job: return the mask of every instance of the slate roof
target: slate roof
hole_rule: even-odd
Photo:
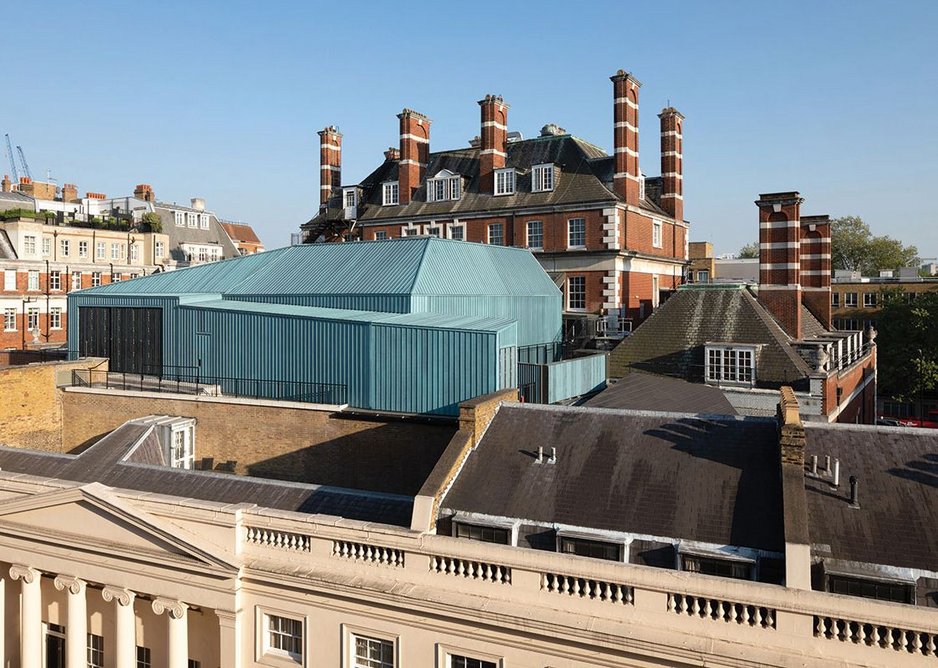
[[[774,551],[784,550],[778,451],[775,419],[701,416],[671,413],[648,413],[585,408],[503,404],[478,445],[474,448],[441,505],[446,511],[474,513],[610,531],[641,534]],[[535,457],[539,445],[557,447],[556,464],[536,464]]]
[[[829,333],[829,332],[807,307],[802,304],[801,308],[802,328],[802,339],[809,339],[822,336]]]
[[[901,427],[846,425],[814,425],[806,423],[806,460],[817,454],[822,466],[826,455],[840,460],[840,487],[834,490],[827,481],[805,477],[810,539],[814,545],[815,554],[841,560],[938,571],[938,433],[932,430]],[[857,476],[859,509],[849,506],[849,476]]]
[[[759,385],[797,384],[811,373],[810,367],[791,345],[792,340],[745,286],[712,284],[681,287],[610,354],[609,373],[610,377],[622,377],[629,372],[630,367],[699,382],[704,381],[704,344],[714,342],[763,344],[756,360],[756,380]]]
[[[668,411],[690,413],[702,413],[718,415],[734,415],[738,413],[719,388],[659,375],[640,372],[632,372],[615,382],[610,384],[602,391],[582,404],[594,408],[606,408],[648,411]]]
[[[518,169],[515,195],[497,196],[480,192],[479,167],[479,147],[473,147],[437,152],[429,154],[426,178],[431,178],[444,169],[464,177],[461,198],[456,201],[428,202],[425,183],[417,188],[410,204],[398,206],[382,206],[382,183],[398,180],[398,162],[387,160],[359,183],[363,191],[358,212],[358,221],[363,224],[387,222],[404,219],[508,210],[518,208],[594,203],[612,203],[619,199],[613,188],[614,160],[600,148],[571,134],[544,136],[508,143],[506,166]],[[555,164],[563,169],[552,192],[531,192],[531,167],[539,164]],[[343,204],[341,194],[331,199],[325,214],[319,214],[302,227],[313,227],[321,219],[342,220]],[[658,215],[668,216],[650,196],[640,206]]]
[[[20,473],[81,482],[98,482],[112,487],[224,503],[254,503],[261,507],[316,514],[322,514],[407,527],[411,521],[413,499],[407,496],[270,480],[203,471],[190,471],[146,464],[121,461],[142,438],[149,439],[151,426],[124,424],[80,455],[55,454],[0,446],[0,470],[10,473]],[[141,453],[143,459],[148,460],[152,457]]]
[[[234,244],[220,224],[215,215],[209,211],[195,209],[187,206],[161,202],[155,202],[154,211],[159,215],[162,222],[162,232],[168,235],[169,245],[169,251],[172,258],[178,262],[185,263],[189,261],[180,244],[211,244],[221,246],[223,258],[232,258],[240,255]],[[210,218],[208,230],[198,227],[182,227],[175,224],[175,211],[191,212],[208,214]]]

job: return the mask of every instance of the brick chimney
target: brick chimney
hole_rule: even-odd
[[[683,149],[682,132],[684,116],[672,107],[667,107],[659,113],[661,137],[661,177],[662,181],[661,206],[671,217],[678,221],[683,221],[683,190],[682,153]]]
[[[800,206],[803,200],[798,192],[762,194],[755,203],[759,208],[759,243],[760,247],[759,288],[759,301],[775,318],[787,334],[796,340],[802,336],[801,317],[802,288],[801,283],[801,245]]]
[[[68,203],[77,202],[79,199],[77,185],[68,183],[62,185],[62,202]]]
[[[832,262],[831,255],[831,227],[829,215],[814,215],[812,216],[803,216],[800,221],[800,262],[803,303],[819,321],[830,330],[832,322],[831,295]]]
[[[411,202],[414,192],[424,179],[429,153],[430,120],[424,115],[410,109],[405,108],[398,116],[400,123],[399,195],[399,203],[403,205]]]
[[[777,422],[779,438],[780,456],[782,464],[792,464],[803,470],[805,459],[805,447],[806,443],[804,427],[799,412],[799,406],[794,392],[790,386],[783,386],[780,391],[780,400],[777,406]]]
[[[400,160],[400,149],[396,147],[390,147],[384,152],[385,162],[395,162]]]
[[[12,188],[12,184],[9,175],[5,174],[0,182],[0,188],[2,188],[2,192],[11,192]]]
[[[341,186],[341,153],[342,135],[338,130],[337,126],[331,125],[318,132],[320,139],[320,207],[325,206],[331,197],[339,194],[339,190]]]
[[[641,83],[629,73],[620,70],[610,78],[613,83],[614,97],[614,191],[629,204],[637,205],[639,201],[640,181],[638,135],[638,93]]]
[[[152,186],[148,184],[138,184],[135,188],[134,193],[134,197],[148,202],[152,202],[155,201],[155,195]]]
[[[507,156],[507,117],[509,105],[505,103],[502,97],[489,94],[478,102],[481,108],[480,177],[480,192],[494,195],[495,187],[494,171],[505,167]]]

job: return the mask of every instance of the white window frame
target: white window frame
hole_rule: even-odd
[[[61,291],[61,271],[57,270],[51,270],[48,275],[49,287],[49,291]]]
[[[455,221],[455,220],[447,226],[446,234],[446,238],[459,241],[466,241],[466,224]],[[460,235],[458,238],[454,236],[454,231],[459,229]]]
[[[170,467],[190,470],[194,469],[195,459],[195,430],[192,424],[181,426],[170,429],[169,457]]]
[[[27,291],[40,291],[40,272],[37,270],[29,270],[27,273]]]
[[[356,639],[360,638],[370,640],[392,644],[392,668],[400,668],[401,664],[400,649],[400,639],[398,635],[384,632],[369,628],[360,627],[356,625],[342,624],[343,652],[344,657],[343,668],[373,668],[366,662],[361,664],[357,655]]]
[[[82,289],[82,272],[71,272],[71,290],[78,290]]]
[[[419,225],[407,225],[401,227],[401,238],[407,237],[418,236],[420,235],[420,229]]]
[[[707,343],[704,350],[704,369],[706,382],[721,385],[730,385],[754,387],[757,381],[756,372],[756,362],[758,346],[742,344],[711,344]],[[744,365],[741,360],[744,356],[749,356]]]
[[[178,227],[186,227],[186,221],[184,212],[180,211],[174,211],[174,217],[175,225]]]
[[[652,308],[657,308],[660,303],[660,280],[659,276],[655,274],[656,275],[652,275],[652,289],[651,302]]]
[[[532,167],[532,192],[549,192],[554,190],[555,186],[555,168],[554,164],[539,164]]]
[[[15,308],[4,308],[4,331],[9,332],[13,332],[17,331],[17,312]]]
[[[844,306],[850,308],[856,308],[858,304],[858,296],[857,292],[845,292],[844,295]]]
[[[135,646],[134,660],[136,668],[152,668],[152,652],[149,647],[141,646]],[[140,658],[141,650],[144,652],[145,659]]]
[[[49,314],[49,328],[52,330],[62,330],[62,307],[50,307]]]
[[[89,242],[85,240],[80,240],[78,243],[78,258],[87,258],[89,249]]]
[[[137,261],[139,258],[139,245],[136,243],[131,243],[129,247],[130,251],[130,261]]]
[[[516,184],[516,172],[514,168],[496,169],[494,175],[494,195],[498,196],[515,194]]]
[[[443,234],[442,226],[438,224],[431,224],[426,226],[425,231],[425,236],[433,236],[438,238],[442,238],[442,232]]]
[[[121,273],[116,273],[116,272],[111,274],[111,277],[110,282],[113,283],[117,283],[121,282],[122,278],[122,277]]]
[[[875,292],[863,292],[863,304],[865,308],[873,308],[877,306],[878,300],[878,294]]]
[[[258,606],[256,610],[255,629],[255,660],[268,665],[279,665],[292,664],[305,666],[308,652],[309,632],[307,618],[299,614],[271,608]],[[279,618],[301,623],[301,653],[297,654],[271,645],[270,622],[272,618]]]
[[[34,330],[39,328],[40,318],[40,307],[29,307],[27,310],[27,317],[26,330],[29,331]]]
[[[526,245],[529,250],[536,251],[542,251],[544,247],[543,243],[544,239],[543,233],[544,229],[542,220],[533,220],[531,221],[527,221],[525,227],[526,241]],[[533,236],[539,240],[536,244],[532,242],[532,225],[540,226],[538,232]]]
[[[584,217],[568,218],[567,225],[567,245],[568,249],[586,249],[586,221]],[[575,243],[574,236],[574,225],[576,224],[583,227],[575,233],[579,236],[582,235],[577,241],[582,241],[582,243]]]
[[[96,244],[96,259],[105,259],[106,255],[106,242],[102,241],[98,241]]]
[[[458,656],[475,659],[492,663],[498,668],[505,668],[506,665],[504,657],[483,652],[477,651],[440,643],[436,645],[437,660],[436,665],[442,668],[452,668],[452,658]]]
[[[154,241],[154,251],[155,259],[162,259],[165,257],[164,252],[165,254],[164,242],[160,241]]]
[[[62,238],[64,239],[60,239],[60,253],[62,257],[70,257],[70,240],[66,238]]]
[[[186,212],[186,223],[188,228],[198,228],[198,219],[197,215],[193,212]]]
[[[343,191],[343,207],[347,209],[348,208],[356,208],[358,204],[358,196],[356,188],[344,188]],[[349,203],[349,197],[351,194],[351,203]]]
[[[586,276],[570,276],[567,278],[566,289],[566,310],[572,312],[586,312],[588,303],[587,296]],[[572,306],[572,302],[571,298],[573,281],[582,282],[582,306]]]
[[[91,287],[99,287],[102,283],[102,272],[92,272],[91,279]]]
[[[4,291],[16,291],[17,289],[16,282],[17,284],[17,271],[14,269],[4,269]]]
[[[652,244],[654,248],[663,248],[663,226],[662,221],[656,220],[652,220]]]
[[[210,218],[208,214],[201,213],[198,215],[199,219],[199,223],[200,229],[208,230],[210,226]]]
[[[386,182],[382,184],[382,205],[385,206],[399,205],[399,181],[392,181],[390,182]]]
[[[459,200],[461,196],[461,176],[450,177],[447,190],[448,190],[449,199],[455,201]]]
[[[110,259],[115,260],[119,259],[120,255],[119,250],[119,244],[114,242],[110,243]]]
[[[833,308],[839,308],[840,304],[840,293],[835,291],[831,292],[831,304]]]
[[[505,244],[504,223],[492,223],[487,226],[487,244],[494,245],[504,246]],[[499,233],[500,243],[494,243],[494,237],[493,232],[497,229]]]
[[[37,247],[36,245],[37,241],[36,236],[32,235],[25,235],[23,239],[23,246],[25,255],[36,255],[37,251]]]
[[[696,283],[710,283],[710,270],[696,270]]]
[[[386,230],[376,230],[374,233],[374,240],[386,240],[387,238],[387,234]]]
[[[42,256],[47,257],[51,255],[52,240],[49,236],[44,236],[42,240]]]

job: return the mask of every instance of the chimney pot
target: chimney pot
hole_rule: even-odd
[[[544,458],[543,446],[538,446],[538,454],[536,459],[536,463],[542,463]]]
[[[850,476],[849,480],[850,486],[850,505],[855,508],[859,508],[858,495],[858,481],[856,476]]]
[[[833,479],[832,483],[835,488],[839,487],[840,475],[840,463],[839,459],[835,459],[834,462]]]

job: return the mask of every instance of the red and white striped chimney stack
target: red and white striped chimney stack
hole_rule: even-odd
[[[682,114],[669,105],[659,113],[661,138],[661,177],[662,181],[661,206],[671,217],[678,221],[683,221],[683,192],[682,153],[683,149],[682,132],[684,118]]]
[[[318,132],[320,139],[320,205],[325,206],[331,197],[338,194],[341,186],[341,151],[342,135],[336,126],[331,125]]]
[[[614,99],[614,162],[615,166],[614,181],[615,192],[629,204],[637,205],[640,198],[640,178],[638,132],[638,93],[641,83],[632,74],[620,70],[610,78],[613,83]]]
[[[802,300],[801,269],[801,231],[800,206],[804,201],[798,192],[761,194],[755,203],[759,208],[759,300],[773,315],[788,335],[795,339],[800,339],[802,335],[801,306]]]
[[[480,191],[489,194],[494,194],[495,186],[495,170],[505,168],[507,157],[507,117],[509,106],[501,96],[489,94],[478,102],[481,108],[480,159]]]
[[[405,108],[398,116],[400,123],[399,196],[399,203],[403,205],[411,202],[414,192],[420,185],[424,178],[429,156],[430,126],[432,121],[424,115],[410,109]]]

